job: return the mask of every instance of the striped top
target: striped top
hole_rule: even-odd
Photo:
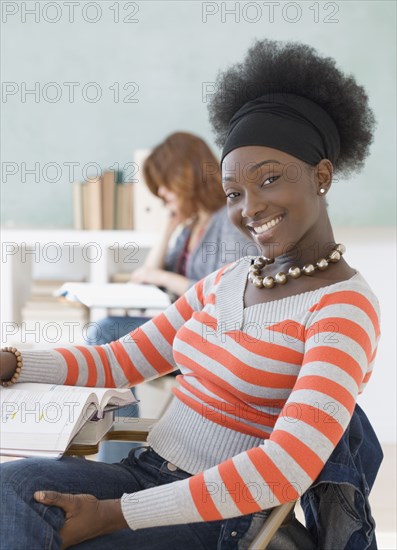
[[[307,490],[318,475],[340,439],[352,416],[356,400],[370,378],[379,338],[379,304],[368,284],[358,271],[351,279],[315,290],[244,308],[243,297],[247,279],[248,258],[244,258],[213,273],[197,283],[163,313],[118,341],[99,347],[79,346],[53,350],[25,352],[21,381],[45,381],[55,383],[107,386],[139,383],[179,368],[181,372],[172,405],[149,433],[149,442],[156,452],[180,468],[193,474],[190,478],[122,497],[123,514],[132,529],[221,519],[252,513],[296,499]]]

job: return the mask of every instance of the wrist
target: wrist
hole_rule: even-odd
[[[162,269],[158,269],[155,277],[156,281],[157,282],[153,283],[160,287],[163,287],[168,288],[169,284],[170,276],[170,272],[167,271]]]
[[[102,527],[100,535],[110,534],[115,531],[122,529],[129,528],[128,524],[125,519],[122,511],[121,504],[121,499],[108,499],[104,500],[99,500],[99,518],[98,525],[102,525]]]
[[[0,376],[1,386],[7,386],[11,385],[15,383],[19,377],[23,364],[22,357],[21,353],[14,347],[6,347],[1,349],[0,356],[0,361],[1,365]]]

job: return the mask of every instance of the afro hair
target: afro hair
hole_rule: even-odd
[[[361,169],[368,154],[376,122],[374,115],[368,103],[368,97],[364,88],[357,83],[352,75],[347,75],[337,68],[334,59],[320,56],[314,48],[305,44],[294,42],[284,42],[265,39],[261,41],[256,40],[248,51],[244,60],[219,73],[216,84],[216,92],[210,97],[209,108],[210,121],[215,133],[217,146],[222,147],[226,137],[230,119],[247,102],[269,93],[291,93],[306,97],[320,105],[329,115],[337,126],[340,137],[340,154],[334,165],[335,171],[346,175]]]

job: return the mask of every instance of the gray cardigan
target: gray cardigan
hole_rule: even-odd
[[[243,256],[257,254],[256,245],[251,241],[246,239],[232,224],[228,218],[226,206],[214,213],[206,230],[197,246],[189,253],[186,265],[186,276],[190,281],[190,286],[207,275],[224,265],[231,263]],[[165,261],[165,269],[174,272],[178,273],[178,260],[189,238],[191,231],[189,227],[185,227],[178,236],[174,245],[168,252]]]

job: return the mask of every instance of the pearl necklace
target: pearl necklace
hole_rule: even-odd
[[[274,259],[270,259],[264,256],[259,256],[254,260],[249,269],[248,280],[258,288],[273,288],[276,283],[282,285],[288,283],[288,276],[294,279],[298,278],[303,274],[309,276],[313,275],[316,270],[323,271],[327,269],[330,263],[337,263],[346,250],[345,246],[340,243],[335,245],[332,251],[326,258],[322,258],[317,261],[315,265],[311,264],[307,264],[300,268],[296,266],[289,267],[288,274],[282,271],[278,272],[275,277],[269,276],[262,276],[261,273],[262,269],[271,264],[274,263]]]

